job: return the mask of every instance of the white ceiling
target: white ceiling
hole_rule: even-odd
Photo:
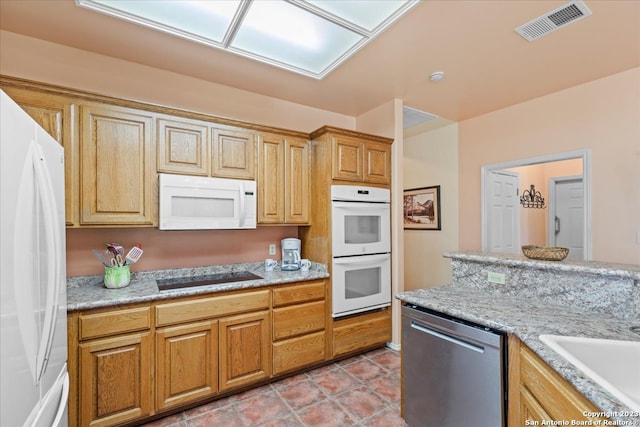
[[[424,0],[392,27],[322,80],[307,77],[116,19],[80,8],[71,0],[0,0],[0,29],[115,57],[342,114],[357,116],[395,98],[402,99],[405,105],[451,120],[463,120],[632,68],[640,67],[640,0],[585,0],[593,15],[529,43],[515,32],[515,28],[568,2],[557,0]],[[445,79],[433,83],[428,77],[435,71],[445,71]]]

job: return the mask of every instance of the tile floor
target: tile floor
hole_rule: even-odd
[[[400,417],[400,354],[388,348],[382,348],[301,374],[182,412],[144,425],[146,427],[286,427],[319,426],[406,427],[405,421]]]

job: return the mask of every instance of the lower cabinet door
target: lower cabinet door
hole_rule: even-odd
[[[251,313],[224,318],[219,320],[220,336],[220,365],[219,375],[220,392],[264,379],[270,378],[271,373],[271,336],[269,328],[269,310],[256,313]]]
[[[152,350],[150,332],[145,332],[100,340],[86,342],[79,345],[80,350],[79,371],[80,382],[79,391],[80,425],[96,427],[117,425],[138,418],[150,415],[152,408],[152,392],[151,388],[152,376],[151,356]]]
[[[218,321],[213,320],[160,329],[156,330],[156,405],[158,411],[186,403],[215,394],[218,389]]]

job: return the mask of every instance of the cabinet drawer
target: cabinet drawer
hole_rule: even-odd
[[[82,340],[104,336],[147,329],[150,328],[150,307],[134,308],[79,316],[79,339]]]
[[[318,282],[313,282],[275,289],[273,291],[273,303],[274,307],[310,301],[323,299],[325,295],[325,286],[324,281],[316,281]]]
[[[367,314],[334,322],[333,333],[333,355],[334,357],[370,347],[383,344],[391,339],[391,325],[390,310],[388,309],[378,313]]]
[[[227,295],[161,304],[156,306],[156,326],[162,326],[179,323],[216,317],[237,313],[259,310],[269,308],[269,304],[270,290],[263,290],[255,292]]]
[[[273,339],[276,340],[297,335],[300,335],[321,330],[325,328],[325,301],[320,301],[281,308],[277,308],[273,310]]]
[[[273,373],[277,374],[306,366],[315,363],[325,361],[325,332],[319,332],[313,334],[301,336],[273,344]]]

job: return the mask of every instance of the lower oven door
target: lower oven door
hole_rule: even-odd
[[[387,306],[391,305],[390,260],[390,254],[367,255],[334,258],[332,265],[332,314],[334,318]]]

